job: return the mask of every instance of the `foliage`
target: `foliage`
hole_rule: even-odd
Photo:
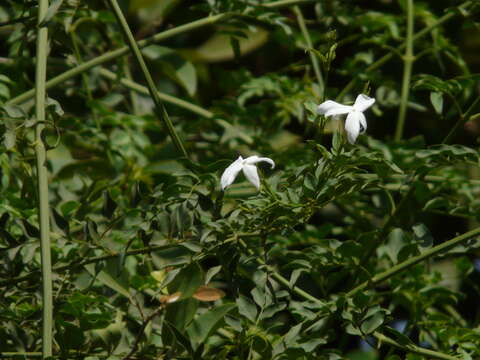
[[[1,147],[0,166],[0,356],[37,355],[42,349],[42,286],[37,180],[35,127],[45,125],[42,137],[47,149],[53,278],[54,357],[130,359],[184,358],[197,359],[383,359],[410,358],[470,359],[480,357],[479,314],[478,222],[480,218],[479,135],[480,109],[478,43],[480,5],[474,1],[415,2],[414,62],[408,101],[402,104],[401,87],[405,58],[407,1],[370,3],[350,2],[208,0],[203,2],[126,0],[120,3],[188,157],[183,157],[155,109],[140,67],[130,54],[121,27],[106,1],[51,1],[46,15],[37,26],[37,7],[24,0],[6,0],[0,6],[1,57],[0,62]],[[329,98],[350,105],[361,92],[377,99],[367,114],[368,128],[354,146],[345,141],[342,120],[324,118],[316,114],[316,106]],[[259,165],[261,187],[259,192],[241,177],[222,193],[219,180],[223,170],[239,156],[266,155],[276,162],[275,170]],[[46,119],[36,119],[33,104],[37,30],[45,26],[49,31]],[[399,107],[407,107],[405,134],[401,141],[393,141]]]

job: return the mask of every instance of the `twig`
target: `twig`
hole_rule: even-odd
[[[143,334],[144,334],[145,329],[152,320],[164,309],[162,305],[161,307],[160,307],[149,315],[143,322],[141,328],[138,333],[130,351],[122,360],[127,360],[132,359],[132,356],[138,351],[138,347]]]

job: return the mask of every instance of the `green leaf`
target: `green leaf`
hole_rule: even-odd
[[[302,324],[300,323],[290,328],[290,329],[285,335],[283,339],[284,342],[287,347],[289,347],[295,344],[297,341],[298,336],[302,328]]]
[[[442,113],[443,109],[443,94],[439,92],[431,92],[430,95],[430,100],[434,109],[436,113],[440,115]]]
[[[39,239],[40,237],[40,233],[39,229],[35,226],[29,223],[27,220],[23,219],[22,218],[22,223],[28,236],[31,237],[33,237]]]
[[[181,298],[187,298],[191,297],[198,288],[200,286],[204,284],[204,276],[202,270],[197,263],[193,263],[183,268],[175,278],[168,286],[170,292],[168,293],[181,292]]]
[[[117,207],[117,203],[113,200],[110,194],[110,191],[107,190],[103,192],[103,194],[104,200],[102,212],[104,216],[108,219],[112,219],[111,218],[114,212]]]
[[[105,285],[113,290],[129,299],[132,297],[129,292],[120,282],[120,278],[114,277],[110,274],[103,270],[97,272],[95,268],[95,264],[88,264],[84,265],[85,269],[94,277]]]
[[[57,322],[58,330],[55,337],[59,344],[60,348],[62,352],[66,352],[71,349],[80,349],[85,341],[85,337],[83,331],[76,325],[72,323],[59,320]]]
[[[191,62],[187,61],[183,58],[174,50],[163,46],[155,45],[151,45],[141,50],[147,58],[160,64],[166,75],[170,77],[180,85],[185,88],[190,96],[195,95],[197,88],[197,77],[195,68]]]
[[[116,348],[122,337],[122,335],[125,331],[126,326],[126,322],[123,321],[122,317],[122,313],[119,311],[114,322],[109,325],[105,328],[101,329],[95,329],[91,332],[94,336],[100,338],[103,342],[111,351]]]
[[[20,106],[12,105],[3,105],[2,107],[3,109],[7,114],[10,118],[22,118],[26,117],[26,115],[22,108],[18,107]]]
[[[69,234],[70,230],[68,221],[53,207],[52,208],[52,213],[55,223],[60,229],[64,231],[65,234]]]
[[[170,304],[168,304],[166,311],[166,315],[165,319],[167,320],[180,331],[183,332],[186,327],[191,323],[197,311],[198,307],[198,300],[191,298],[187,299]]]
[[[369,317],[365,320],[362,322],[361,327],[362,333],[366,335],[369,334],[373,333],[379,326],[383,324],[385,318],[385,314],[383,310],[379,310],[379,311],[374,314],[374,315]]]
[[[234,304],[225,304],[214,308],[201,315],[194,320],[191,325],[187,328],[187,332],[193,344],[194,350],[202,343],[219,327],[221,322],[226,314],[236,307]]]
[[[206,284],[210,283],[211,279],[221,270],[222,266],[220,265],[213,267],[208,270],[205,276],[205,284]]]
[[[242,295],[240,295],[237,299],[236,301],[238,308],[239,313],[244,316],[248,319],[253,322],[255,322],[257,315],[257,308],[253,302],[248,298]]]
[[[406,236],[402,229],[397,228],[392,230],[388,236],[387,242],[385,245],[385,251],[386,253],[394,264],[398,262],[398,256],[403,247],[407,245]]]
[[[415,237],[415,239],[419,245],[419,246],[421,250],[425,250],[429,248],[433,245],[433,237],[430,232],[428,228],[423,224],[422,223],[418,223],[413,226],[412,227]]]
[[[4,134],[3,144],[7,150],[10,150],[15,146],[16,142],[16,132],[14,128],[7,128]]]
[[[408,337],[395,329],[394,329],[390,327],[386,326],[382,329],[387,333],[389,333],[390,336],[393,336],[396,341],[402,345],[412,345],[413,343]]]
[[[176,69],[176,76],[178,80],[183,86],[187,91],[190,96],[195,95],[197,88],[197,81],[196,72],[195,68],[192,63],[185,61]]]
[[[39,27],[42,27],[46,25],[55,15],[58,11],[63,2],[63,0],[53,0],[49,7],[48,8],[44,18],[40,21]]]
[[[191,358],[194,354],[194,351],[191,343],[189,339],[184,335],[172,324],[168,321],[165,320],[164,324],[165,324],[168,330],[170,330],[174,337],[177,341],[179,343],[187,350]]]
[[[434,92],[438,92],[447,94],[453,97],[461,91],[462,87],[458,81],[453,79],[449,80],[444,80],[432,75],[426,74],[416,76],[413,80],[412,89],[419,89],[430,90]]]
[[[56,100],[52,98],[47,98],[46,103],[47,104],[47,108],[52,108],[56,115],[61,116],[65,115],[64,114],[64,111],[59,102]]]
[[[225,31],[215,34],[197,48],[185,50],[184,53],[187,57],[193,61],[200,62],[206,62],[211,63],[232,60],[236,56],[231,45],[231,35]],[[252,26],[247,29],[242,29],[242,33],[244,37],[238,37],[240,52],[243,56],[247,54],[261,46],[268,40],[268,34],[267,30],[257,27]]]

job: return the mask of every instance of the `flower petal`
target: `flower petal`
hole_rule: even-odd
[[[239,158],[236,160],[230,165],[225,169],[221,177],[221,184],[222,190],[225,190],[225,188],[232,184],[238,174],[244,165],[243,164],[243,159],[240,155]]]
[[[347,133],[347,137],[348,141],[352,144],[354,144],[360,132],[360,125],[362,113],[357,111],[353,111],[348,114],[345,123],[345,129]]]
[[[353,108],[357,111],[363,112],[370,107],[376,102],[375,98],[371,98],[366,95],[362,94],[358,95],[353,106]]]
[[[243,167],[243,172],[248,181],[251,183],[259,190],[260,186],[260,180],[259,178],[257,169],[255,165],[245,164]]]
[[[359,117],[360,129],[360,134],[363,134],[367,129],[367,124],[365,116],[362,112],[360,112],[358,113]]]
[[[245,163],[248,164],[255,164],[259,162],[266,162],[270,164],[272,169],[275,167],[275,164],[273,160],[269,158],[265,157],[259,157],[255,155],[253,156],[251,156],[245,159]]]
[[[349,106],[341,104],[331,100],[327,100],[318,106],[317,110],[317,114],[318,113],[327,117],[330,116],[345,114],[349,112],[353,109],[352,106]]]

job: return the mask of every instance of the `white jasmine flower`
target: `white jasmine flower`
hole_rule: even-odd
[[[326,117],[344,114],[348,114],[346,118],[345,125],[348,141],[352,144],[354,144],[359,134],[365,132],[367,128],[366,119],[363,112],[373,105],[375,103],[375,99],[363,94],[357,95],[357,97],[353,106],[344,105],[331,100],[327,100],[318,106],[317,112],[325,116]]]
[[[260,186],[260,180],[258,174],[257,168],[255,164],[262,161],[270,163],[272,169],[274,168],[275,164],[273,160],[265,157],[260,157],[255,155],[244,159],[240,156],[230,165],[226,168],[221,177],[221,186],[223,191],[225,188],[232,184],[240,171],[243,170],[243,172],[248,181],[251,183],[259,190]]]

